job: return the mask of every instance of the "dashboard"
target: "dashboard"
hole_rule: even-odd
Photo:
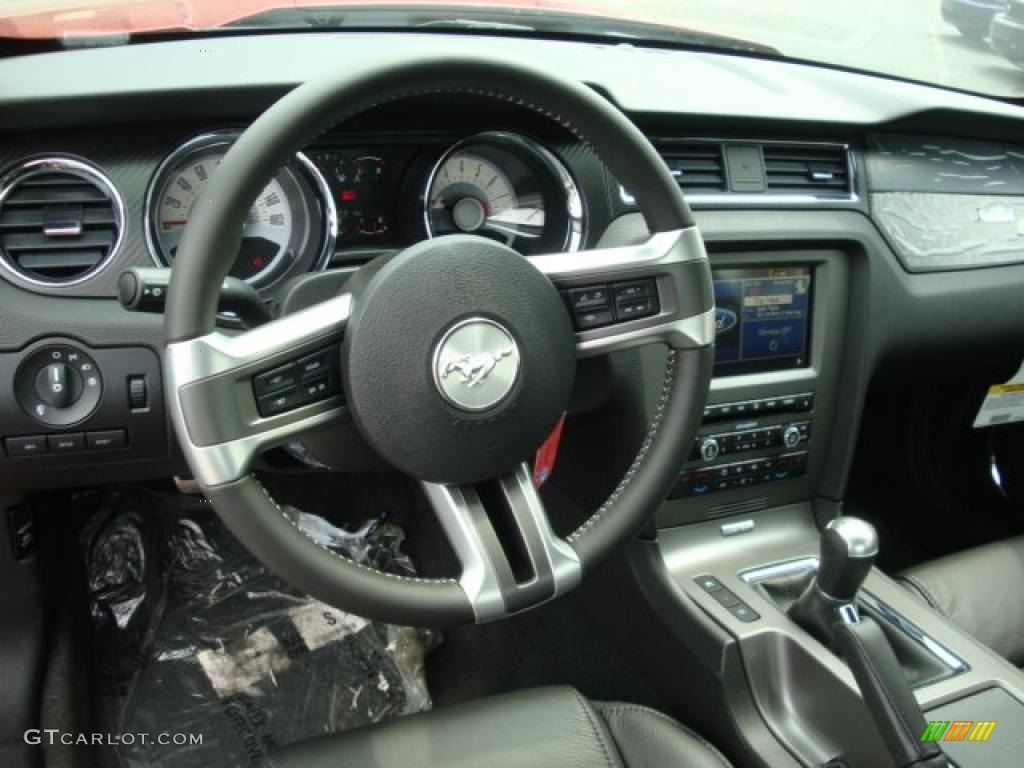
[[[672,525],[813,498],[842,499],[868,386],[879,376],[941,371],[950,365],[1015,364],[1024,352],[1024,246],[1022,108],[970,96],[848,72],[724,55],[559,41],[461,35],[460,46],[507,48],[559,71],[572,72],[617,104],[647,133],[692,204],[712,261],[716,299],[716,369],[704,424],[659,520]],[[389,44],[441,51],[455,39],[443,34],[395,34],[229,36],[214,43],[215,68],[187,40],[0,60],[0,328],[0,487],[13,490],[165,476],[185,471],[163,409],[160,316],[126,313],[116,301],[118,277],[128,268],[172,265],[191,207],[206,194],[218,163],[246,124],[289,89],[347,55],[386,63]],[[466,232],[493,238],[526,255],[640,242],[647,232],[632,199],[586,143],[559,124],[523,107],[474,96],[417,95],[368,113],[314,138],[271,179],[252,205],[232,275],[250,283],[274,311],[289,285],[325,273],[348,274],[363,263],[430,237]],[[577,321],[597,322],[621,310],[617,286],[594,285],[573,308]],[[656,404],[662,372],[644,352],[646,406]],[[70,416],[54,381],[88,405]],[[631,437],[624,435],[606,450],[628,452]]]

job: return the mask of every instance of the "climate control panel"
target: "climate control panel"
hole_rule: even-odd
[[[769,483],[775,483],[804,476],[807,472],[813,419],[814,393],[805,392],[799,394],[746,400],[709,405],[704,411],[704,426],[692,445],[687,461],[671,494],[670,499],[689,498]]]

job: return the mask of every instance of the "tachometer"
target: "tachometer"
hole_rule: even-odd
[[[333,242],[335,222],[329,195],[317,194],[313,188],[326,184],[313,165],[300,154],[294,163],[284,167],[267,184],[255,201],[244,224],[240,252],[229,274],[262,287],[275,283],[285,275],[322,266],[322,256]],[[210,134],[189,142],[174,152],[159,169],[151,184],[147,209],[149,217],[148,235],[155,260],[169,267],[175,258],[182,233],[194,207],[208,191],[210,180],[234,137],[223,134]]]
[[[454,146],[442,157],[431,174],[425,201],[425,222],[429,236],[459,233],[473,233],[503,242],[525,254],[577,249],[582,243],[582,203],[571,176],[553,155],[535,142],[513,134],[493,132],[476,135]]]

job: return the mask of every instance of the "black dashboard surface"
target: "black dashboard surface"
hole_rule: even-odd
[[[728,193],[695,208],[714,263],[731,266],[737,253],[753,263],[782,251],[833,249],[848,266],[841,284],[832,285],[847,298],[835,336],[814,342],[843,345],[837,373],[832,449],[813,459],[811,478],[799,492],[840,499],[848,471],[864,396],[870,380],[883,370],[1018,357],[1022,352],[1024,266],[1003,265],[955,272],[913,273],[898,237],[875,218],[882,194],[981,192],[942,187],[924,173],[909,173],[898,163],[879,164],[884,151],[917,163],[915,140],[957,150],[963,137],[991,142],[994,153],[1015,154],[1006,137],[1020,136],[1024,109],[999,102],[909,83],[803,65],[689,51],[652,50],[633,46],[475,36],[322,33],[227,37],[208,43],[177,41],[29,56],[0,61],[0,168],[28,155],[55,153],[81,156],[106,171],[125,199],[127,230],[117,264],[75,287],[38,289],[5,276],[0,281],[0,352],[16,354],[48,336],[67,337],[94,348],[135,345],[161,351],[160,318],[125,313],[112,298],[121,267],[152,263],[145,240],[143,208],[148,185],[161,160],[183,141],[209,130],[242,127],[293,86],[352,58],[385,65],[392,45],[436,53],[458,48],[503,50],[584,80],[619,105],[654,139],[827,142],[851,148],[851,196],[843,201],[730,199]],[[485,109],[457,98],[410,102],[355,122],[320,139],[311,154],[345,147],[398,153],[411,174],[405,205],[413,215],[403,228],[398,210],[390,213],[396,223],[387,247],[401,247],[417,239],[423,170],[457,140],[484,130],[510,130],[532,137],[556,153],[577,178],[588,215],[585,245],[633,240],[644,235],[616,183],[585,144],[529,112]],[[39,488],[48,481],[44,470],[12,468],[9,463],[0,468],[0,486]],[[66,472],[61,481],[71,484],[120,478],[122,466]],[[169,440],[165,458],[137,467],[136,475],[161,476],[180,469]],[[1019,194],[1019,179],[1002,190],[984,189],[985,195]],[[940,127],[948,135],[919,137]],[[976,154],[977,146],[964,144],[961,151]]]

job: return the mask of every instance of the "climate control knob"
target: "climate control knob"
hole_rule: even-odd
[[[789,426],[784,431],[782,437],[783,443],[786,448],[795,448],[800,444],[802,436],[800,430],[795,426]]]
[[[715,460],[721,454],[720,446],[717,440],[712,437],[702,439],[700,446],[700,455],[702,460],[708,462]]]

